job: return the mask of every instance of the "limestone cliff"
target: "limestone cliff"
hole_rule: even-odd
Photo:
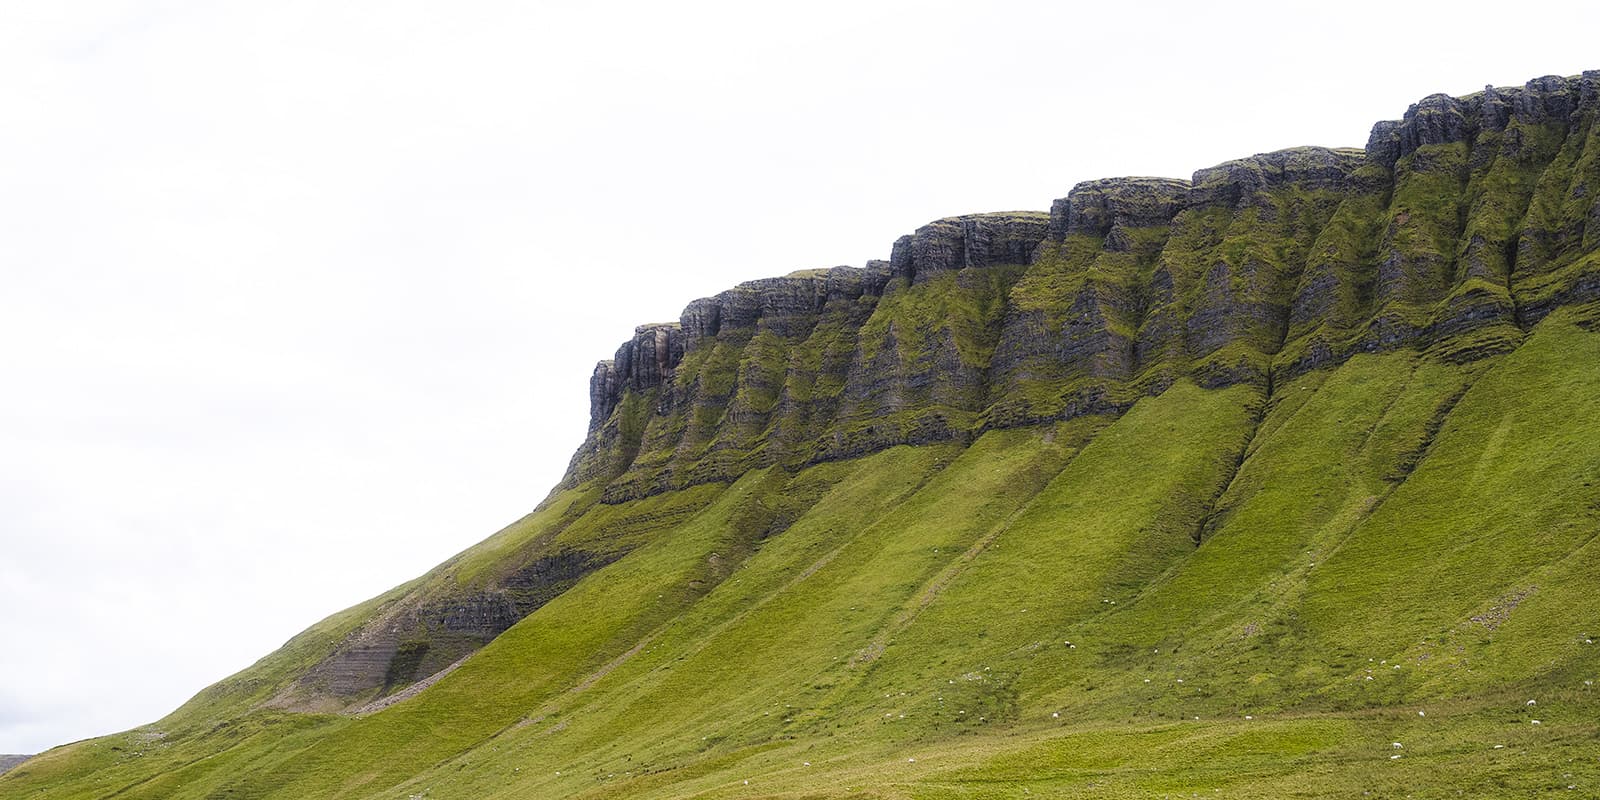
[[[759,467],[781,465],[774,480],[804,465],[846,459],[901,444],[970,441],[985,431],[1117,413],[1187,377],[1208,388],[1251,383],[1268,393],[1290,378],[1368,352],[1414,349],[1427,359],[1464,362],[1507,351],[1556,306],[1600,298],[1600,71],[1454,98],[1436,94],[1411,107],[1399,121],[1377,123],[1366,149],[1299,148],[1253,156],[1197,171],[1191,179],[1117,178],[1080,183],[1046,212],[1001,212],[939,219],[894,242],[889,259],[752,281],[688,304],[676,322],[642,326],[592,373],[590,429],[560,489],[578,501],[534,512],[542,534],[497,552],[492,566],[459,557],[372,607],[370,618],[342,632],[316,664],[270,695],[269,706],[302,710],[354,709],[441,671],[649,537],[700,510],[705,498],[675,489],[723,484]],[[771,536],[798,512],[792,508],[750,506],[748,528]],[[704,585],[719,581],[724,567],[710,564]],[[784,502],[804,503],[804,491],[790,490]],[[660,504],[622,502],[670,496]]]
[[[1278,381],[1365,352],[1412,348],[1442,359],[1467,360],[1506,350],[1556,305],[1599,297],[1600,185],[1600,71],[1569,78],[1547,77],[1466,97],[1429,96],[1394,121],[1375,124],[1366,150],[1305,147],[1258,155],[1197,171],[1190,180],[1120,178],[1081,183],[1045,212],[979,214],[938,220],[895,242],[890,259],[752,282],[688,305],[677,323],[644,326],[593,374],[590,432],[562,485],[603,484],[608,503],[735,476],[771,464],[795,467],[909,443],[968,439],[983,431],[1119,410],[1186,375],[1207,386]]]

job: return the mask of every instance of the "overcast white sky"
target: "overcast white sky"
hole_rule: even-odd
[[[1421,96],[1600,68],[1596,3],[1453,5],[1449,14],[1422,3],[1237,4],[950,2],[703,3],[6,0],[0,7],[0,723],[0,752],[26,752],[151,721],[320,618],[416,575],[532,508],[558,478],[586,429],[588,373],[641,323],[675,318],[685,303],[743,280],[887,256],[892,239],[935,217],[984,210],[1042,209],[1080,180],[1124,174],[1179,176],[1232,157],[1299,144],[1361,146],[1373,121],[1396,117]]]

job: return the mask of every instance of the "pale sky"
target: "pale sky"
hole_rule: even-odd
[[[1080,180],[1119,175],[1185,176],[1222,160],[1294,145],[1362,146],[1373,121],[1396,118],[1418,98],[1600,68],[1597,3],[1452,4],[1447,14],[1426,3],[1141,3],[911,2],[703,3],[6,0],[0,7],[0,615],[0,753],[31,751],[156,720],[203,687],[249,664],[316,620],[413,577],[533,508],[558,478],[587,426],[587,376],[640,323],[674,319],[687,302],[749,279],[886,257],[893,238],[941,215],[1044,208]]]

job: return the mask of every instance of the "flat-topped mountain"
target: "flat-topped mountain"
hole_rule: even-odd
[[[893,242],[888,259],[754,280],[688,304],[675,322],[643,325],[592,373],[589,432],[560,485],[529,515],[408,584],[327,619],[147,728],[57,748],[0,777],[3,798],[790,797],[1506,796],[1600,786],[1600,644],[1600,125],[1600,71],[1456,97],[1432,95],[1374,129],[1365,149],[1297,148],[1234,160],[1181,179],[1130,177],[1082,182],[1046,210],[972,214],[936,220]]]
[[[750,282],[688,305],[677,323],[644,326],[593,374],[591,432],[563,487],[602,476],[615,480],[609,498],[635,497],[779,463],[792,467],[867,453],[894,445],[970,439],[984,431],[1124,409],[1186,376],[1207,387],[1287,379],[1360,353],[1429,349],[1458,362],[1510,349],[1553,308],[1600,295],[1596,275],[1573,265],[1600,240],[1600,220],[1590,194],[1599,179],[1583,152],[1600,76],[1543,79],[1458,99],[1436,94],[1411,107],[1401,121],[1376,124],[1366,150],[1299,148],[1240,159],[1196,172],[1192,180],[1121,178],[1081,183],[1049,211],[981,214],[938,220],[895,242],[890,260]]]

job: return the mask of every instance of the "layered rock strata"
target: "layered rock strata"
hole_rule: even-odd
[[[1463,97],[1429,96],[1396,121],[1375,124],[1366,149],[1296,148],[1232,161],[1196,172],[1191,180],[1120,178],[1082,183],[1043,212],[980,214],[938,220],[895,242],[889,260],[755,281],[689,304],[676,323],[643,326],[593,373],[590,432],[563,485],[603,481],[608,502],[735,476],[773,463],[793,467],[904,444],[967,439],[984,430],[1117,411],[1184,376],[1210,387],[1250,381],[1264,385],[1362,353],[1412,347],[1454,361],[1506,350],[1553,307],[1599,297],[1600,191],[1600,71],[1569,78],[1548,77]]]

